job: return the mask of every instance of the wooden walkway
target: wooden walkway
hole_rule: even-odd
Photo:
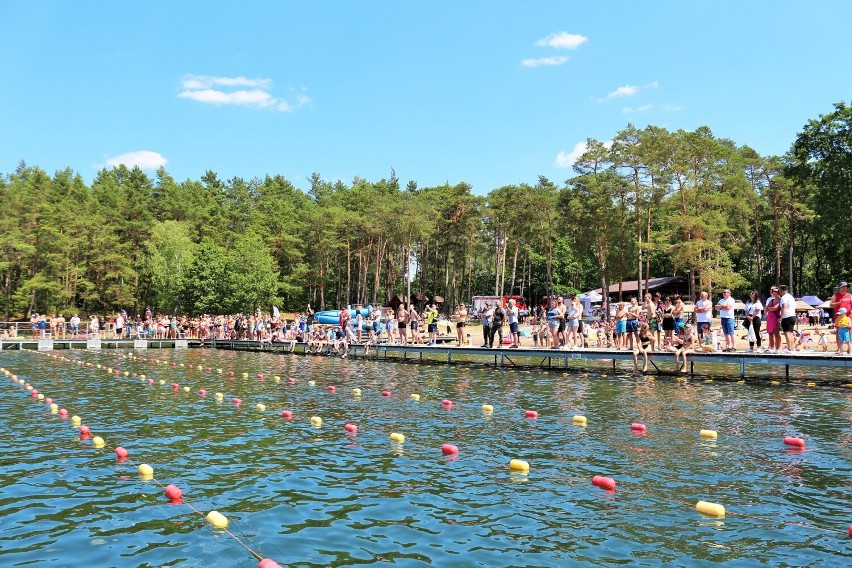
[[[379,344],[371,346],[369,355],[365,355],[366,346],[358,344],[349,346],[349,358],[451,364],[455,363],[478,364],[501,367],[530,367],[568,370],[570,363],[585,360],[610,364],[615,371],[619,361],[628,361],[632,364],[633,352],[610,349],[591,348],[568,350],[557,350],[545,348],[500,348],[488,349],[479,347],[440,345],[435,346]],[[791,367],[814,367],[831,368],[835,371],[833,380],[840,379],[847,381],[847,372],[852,371],[852,357],[820,352],[801,352],[786,354],[738,353],[695,353],[688,356],[690,364],[688,374],[695,375],[695,364],[706,364],[735,365],[741,378],[745,378],[749,367],[767,366],[784,371],[785,377],[789,380]],[[290,353],[290,343],[282,344],[262,345],[256,341],[214,341],[211,346],[220,349]],[[651,355],[649,365],[658,373],[676,374],[674,353],[656,352]],[[295,343],[293,354],[307,354],[307,344]]]

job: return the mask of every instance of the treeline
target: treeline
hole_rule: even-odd
[[[850,260],[849,216],[852,198],[852,107],[839,103],[832,112],[807,123],[786,156],[765,156],[729,140],[715,137],[707,126],[691,131],[627,127],[606,143],[590,139],[572,177],[560,185],[540,176],[535,184],[507,185],[478,196],[467,183],[420,188],[414,180],[402,187],[395,173],[379,181],[330,182],[314,174],[307,194],[282,177],[222,180],[211,170],[197,180],[176,181],[161,167],[153,179],[137,168],[101,169],[90,186],[69,168],[51,175],[22,162],[14,172],[0,177],[0,261],[5,319],[23,317],[32,312],[140,310],[147,306],[161,312],[229,313],[276,305],[285,310],[387,302],[393,295],[440,295],[449,307],[476,294],[521,294],[533,299],[549,293],[571,293],[630,279],[677,274],[689,277],[691,289],[733,288],[738,294],[756,286],[763,294],[770,283],[791,282],[795,293],[827,294],[845,272]]]

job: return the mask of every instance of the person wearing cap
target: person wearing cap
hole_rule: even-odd
[[[837,332],[837,321],[840,309],[845,309],[847,315],[852,314],[852,294],[849,293],[848,288],[848,283],[845,281],[841,281],[831,299],[830,306],[834,314],[835,332]]]
[[[845,354],[850,354],[850,331],[850,327],[852,327],[852,321],[846,308],[840,308],[837,312],[836,328],[837,332],[837,354],[840,355]]]

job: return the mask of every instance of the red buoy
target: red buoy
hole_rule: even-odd
[[[454,445],[448,444],[443,444],[441,448],[443,454],[446,455],[453,455],[458,453],[459,452],[458,448]]]
[[[116,447],[115,450],[114,450],[118,458],[127,458],[129,454],[128,450],[122,447]]]
[[[610,491],[614,491],[616,487],[615,480],[611,478],[603,476],[594,476],[592,480],[592,484],[603,489]]]
[[[172,484],[166,486],[164,490],[165,494],[169,500],[175,501],[182,499],[182,494],[183,496],[182,490],[178,487]]]
[[[634,431],[641,432],[645,432],[648,430],[647,429],[646,425],[639,423],[632,423],[631,426],[631,430]]]
[[[284,419],[289,420],[293,418],[293,412],[289,410],[285,410],[281,412],[281,415]]]
[[[264,375],[262,374],[258,374],[257,377],[259,380],[263,380],[264,379]]]
[[[179,384],[177,383],[172,383],[171,387],[172,385],[173,390],[178,390],[179,388]]]
[[[50,397],[44,399],[45,404],[51,405],[53,402],[52,398],[48,398]]]
[[[803,448],[805,447],[805,443],[804,439],[796,437],[784,437],[784,444],[798,447]]]
[[[389,397],[391,396],[391,392],[389,391],[382,391],[381,394],[381,396],[385,397]]]
[[[90,434],[91,433],[90,428],[86,425],[80,425],[79,429],[81,436],[85,436]]]
[[[328,392],[332,393],[336,392],[336,386],[330,385],[328,387]]]
[[[207,392],[205,389],[200,389],[198,392],[199,395],[203,397],[206,396]]]
[[[258,563],[258,568],[282,568],[282,566],[273,560],[268,558],[264,558]]]
[[[536,419],[539,417],[539,413],[536,411],[532,410],[528,410],[526,411],[525,412],[525,417],[527,418]]]
[[[65,418],[67,418],[68,414],[68,412],[65,408],[59,410],[59,416],[64,419]]]
[[[242,400],[238,398],[233,398],[232,401],[235,405],[239,406],[242,402]]]
[[[147,382],[148,385],[153,385],[155,381],[153,380],[155,379],[148,379]]]
[[[352,433],[357,433],[358,429],[356,425],[355,424],[347,423],[344,427],[345,431]]]

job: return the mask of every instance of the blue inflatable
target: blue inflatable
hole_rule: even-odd
[[[319,324],[328,325],[339,325],[341,310],[326,310],[313,314],[316,320]],[[352,309],[348,309],[351,319],[355,319],[358,311],[364,319],[370,314],[371,306],[368,306],[359,310]]]

